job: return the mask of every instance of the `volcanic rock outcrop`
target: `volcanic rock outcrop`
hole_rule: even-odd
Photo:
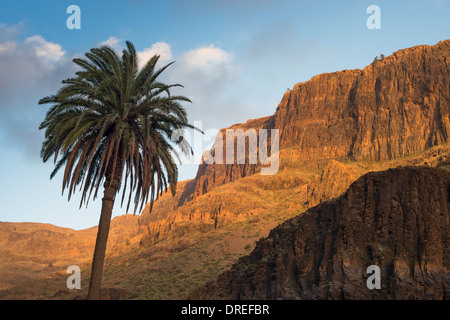
[[[268,237],[259,241],[251,254],[243,258],[228,271],[219,276],[218,280],[199,290],[193,297],[197,299],[429,299],[450,299],[450,172],[438,168],[422,167],[403,167],[385,171],[368,173],[352,184],[345,194],[336,199],[325,202],[286,222],[270,232]],[[369,290],[366,284],[369,275],[366,270],[371,264],[381,268],[381,290]]]
[[[249,130],[255,130],[257,136],[257,130],[262,129],[266,129],[267,124],[271,117],[265,117],[263,118],[249,120],[243,124],[235,124],[228,128],[222,129],[216,138],[222,142],[223,157],[222,158],[222,164],[216,163],[208,164],[202,158],[202,162],[199,166],[195,180],[195,184],[194,197],[204,194],[216,186],[231,182],[240,178],[254,174],[259,170],[261,165],[249,163],[248,159],[249,153],[249,138],[246,138],[246,151],[244,155],[244,163],[239,163],[236,161],[232,161],[235,163],[227,163],[226,158],[227,150],[226,131],[229,129],[233,130],[236,136],[233,140],[233,146],[232,146],[234,154],[233,158],[237,160],[237,135],[243,135]],[[211,154],[215,156],[215,150],[217,147],[217,141],[211,150]],[[255,145],[259,145],[257,141]]]
[[[210,154],[215,156],[214,152],[221,142],[223,153],[223,164],[203,162],[199,167],[195,179],[180,185],[175,198],[167,197],[158,200],[152,213],[145,209],[142,215],[141,225],[148,229],[143,242],[149,243],[176,229],[181,232],[180,225],[189,223],[188,230],[195,229],[194,223],[198,222],[207,229],[223,225],[222,221],[229,221],[249,214],[249,208],[240,203],[236,206],[232,202],[241,196],[229,194],[220,198],[212,195],[215,201],[203,199],[203,206],[194,205],[195,201],[216,188],[259,173],[262,165],[249,163],[248,140],[244,163],[226,164],[227,143],[225,134],[228,128],[242,136],[249,130],[279,130],[279,170],[284,171],[298,182],[296,186],[303,184],[305,189],[301,191],[304,205],[309,208],[321,202],[342,194],[350,184],[367,171],[364,165],[356,171],[344,164],[353,162],[366,163],[400,159],[403,165],[414,164],[404,160],[406,156],[416,155],[438,145],[444,146],[449,142],[450,124],[450,40],[444,40],[433,46],[422,45],[400,50],[381,60],[377,60],[361,70],[348,70],[318,75],[305,82],[296,84],[292,90],[285,93],[274,115],[252,120],[222,129]],[[448,161],[448,150],[446,149],[431,165],[436,166]],[[264,179],[260,181],[267,189],[276,188],[276,179]],[[370,170],[381,170],[399,165],[392,164]],[[256,211],[260,205],[251,203],[250,210]],[[314,180],[310,179],[313,171],[320,177]],[[211,215],[217,221],[212,224]],[[278,173],[279,181],[283,180]]]
[[[318,161],[322,159],[373,160],[388,160],[415,154],[435,145],[449,142],[450,126],[450,40],[444,40],[433,46],[421,45],[397,51],[390,56],[375,61],[363,69],[348,70],[318,75],[305,82],[296,84],[292,90],[286,92],[273,116],[252,120],[243,125],[236,125],[229,128],[280,129],[280,149],[296,147],[298,159]],[[259,166],[246,163],[241,165],[205,164],[200,165],[195,182],[195,195],[203,194],[218,185],[229,182],[259,171]]]

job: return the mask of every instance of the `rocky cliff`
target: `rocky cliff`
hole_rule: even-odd
[[[254,178],[267,189],[280,189],[280,184],[291,189],[282,191],[286,195],[298,187],[302,200],[301,205],[295,204],[296,208],[308,208],[343,193],[353,181],[369,170],[382,170],[400,165],[430,164],[436,166],[448,163],[448,147],[440,148],[440,157],[425,157],[414,160],[406,158],[431,149],[435,145],[444,146],[449,142],[450,118],[450,39],[431,46],[418,46],[398,51],[381,60],[377,60],[361,70],[347,70],[319,75],[306,82],[295,85],[293,89],[285,93],[274,115],[237,124],[221,130],[211,153],[213,155],[220,141],[223,152],[223,164],[203,162],[199,167],[195,179],[180,185],[175,198],[167,196],[157,201],[151,214],[145,208],[141,225],[148,229],[144,241],[149,243],[176,229],[183,233],[188,229],[197,229],[196,222],[201,225],[202,230],[223,226],[226,221],[232,222],[239,218],[245,218],[251,212],[265,210],[272,205],[256,201],[246,202],[239,186],[220,189],[222,195],[214,194],[201,198],[212,190],[244,178],[260,175],[261,163],[253,164],[249,162],[248,143],[244,163],[226,164],[227,142],[224,133],[230,128],[238,135],[244,135],[249,130],[278,129],[280,133],[279,173],[271,178]],[[360,163],[357,167],[352,167],[349,163]]]
[[[432,46],[418,46],[398,51],[381,60],[377,60],[362,70],[347,70],[315,76],[309,81],[295,85],[292,91],[285,94],[272,120],[273,127],[281,129],[281,143],[282,147],[299,146],[304,152],[304,158],[333,158],[348,157],[356,159],[382,160],[396,158],[416,153],[428,147],[448,141],[450,130],[450,41],[446,40]]]
[[[320,74],[305,82],[296,84],[291,91],[286,92],[273,116],[254,120],[229,128],[280,129],[280,149],[296,148],[296,159],[318,162],[324,159],[349,160],[390,160],[418,153],[432,146],[449,142],[450,126],[450,40],[444,40],[433,46],[422,45],[397,51],[390,56],[375,61],[363,69],[349,70]],[[215,164],[211,165],[201,164],[195,182],[195,195],[203,194],[217,186],[259,172],[260,166],[247,164],[237,165]],[[281,167],[285,159],[281,158]]]
[[[270,232],[268,237],[259,241],[251,254],[243,258],[228,271],[219,276],[218,280],[199,290],[193,297],[203,299],[217,298],[236,299],[450,299],[450,172],[441,169],[425,167],[404,167],[365,175],[353,183],[345,193],[337,199],[325,202],[286,222]],[[381,290],[369,290],[366,285],[367,267],[375,264],[381,268]]]
[[[243,135],[250,129],[258,130],[261,129],[266,129],[271,117],[265,117],[263,118],[249,120],[243,124],[235,124],[228,128],[225,128],[221,130],[216,138],[221,140],[222,146],[222,164],[217,163],[209,164],[202,159],[202,162],[199,166],[194,182],[195,188],[193,196],[197,197],[207,192],[213,188],[236,180],[243,177],[251,175],[259,171],[261,165],[257,164],[253,164],[248,162],[249,150],[248,145],[249,141],[247,137],[246,146],[246,151],[244,155],[244,163],[238,163],[236,147],[237,143],[237,138],[239,135]],[[235,151],[233,158],[235,159],[234,163],[228,164],[226,160],[227,148],[226,133],[227,129],[234,130],[236,136],[233,140],[233,145],[227,145]],[[215,156],[215,150],[217,147],[217,143],[215,143],[211,151],[212,156]]]

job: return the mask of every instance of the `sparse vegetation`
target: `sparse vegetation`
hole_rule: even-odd
[[[386,57],[385,56],[384,54],[380,54],[380,55],[375,57],[373,61],[374,61],[374,62],[378,60],[382,60]]]
[[[264,198],[257,198],[257,192],[247,194],[248,199],[256,198],[258,202],[249,202],[253,206],[257,205],[266,208],[243,220],[223,225],[218,229],[207,232],[198,232],[194,230],[181,236],[175,236],[169,233],[170,237],[162,237],[153,243],[137,247],[125,254],[120,254],[105,261],[107,266],[104,277],[104,286],[126,289],[128,293],[127,299],[185,299],[194,291],[216,277],[222,272],[228,269],[241,257],[247,255],[257,240],[268,235],[269,231],[284,221],[300,214],[308,208],[301,202],[308,198],[305,192],[300,192],[306,183],[312,185],[321,182],[318,177],[313,181],[308,179],[310,168],[303,170],[288,170],[288,174],[282,171],[276,179],[288,179],[287,175],[301,177],[303,184],[270,192],[270,195]],[[361,165],[361,161],[349,161],[344,163],[345,167],[354,171],[356,177],[370,171],[378,171],[410,163],[419,164],[434,158],[436,154],[442,154],[450,149],[450,145],[434,147],[416,155],[394,160],[381,162],[371,162]],[[29,281],[26,287],[18,287],[7,291],[12,295],[22,295],[33,287],[37,289],[41,298],[49,299],[60,289],[67,275],[63,272],[52,279],[47,279],[44,286],[42,281]],[[262,178],[258,176],[252,176],[214,189],[210,194],[233,194],[235,185],[249,183],[245,179],[254,181]],[[67,299],[76,295],[85,295],[85,290],[77,293],[69,293],[61,298]],[[89,283],[89,272],[82,272],[82,283]],[[188,243],[176,250],[172,249],[180,243]],[[270,246],[276,237],[264,241]],[[89,265],[84,265],[81,270],[89,270]],[[130,238],[130,246],[137,241]],[[2,292],[0,296],[4,299],[6,292]],[[298,207],[290,207],[294,203],[298,203]],[[241,209],[245,210],[245,203]]]

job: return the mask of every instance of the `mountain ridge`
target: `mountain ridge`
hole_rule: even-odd
[[[399,50],[381,60],[377,60],[362,69],[346,70],[316,75],[307,81],[298,83],[290,90],[284,93],[274,115],[251,120],[244,124],[236,124],[221,130],[232,129],[280,129],[280,149],[294,146],[299,148],[298,157],[304,160],[336,159],[371,160],[389,160],[414,154],[436,145],[449,142],[450,122],[448,115],[450,111],[450,40],[444,40],[433,46],[421,45]],[[256,173],[261,167],[247,163],[241,165],[201,164],[195,179],[195,196],[208,192],[211,188]],[[225,154],[226,144],[224,140],[223,146]]]

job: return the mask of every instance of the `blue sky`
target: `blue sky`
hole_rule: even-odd
[[[44,134],[37,129],[48,107],[36,105],[39,99],[56,91],[63,79],[73,75],[75,69],[71,60],[82,55],[91,48],[106,43],[119,50],[128,39],[135,44],[142,60],[156,53],[161,54],[161,63],[175,62],[162,77],[165,82],[182,83],[185,87],[178,92],[192,99],[193,103],[186,105],[191,122],[202,121],[202,129],[218,129],[250,119],[273,114],[285,90],[317,74],[364,67],[372,62],[373,58],[381,53],[388,55],[399,49],[424,44],[432,45],[450,37],[450,0],[382,1],[349,0],[341,1],[204,0],[128,1],[72,1],[11,1],[2,3],[0,11],[0,151],[0,221],[26,222],[43,222],[76,229],[97,225],[102,197],[79,210],[78,196],[68,203],[66,195],[61,196],[61,174],[49,181],[53,163],[42,163],[38,155]],[[70,15],[65,12],[69,5],[78,5],[81,10],[81,30],[69,30],[65,23]],[[366,10],[369,5],[379,5],[381,12],[381,29],[369,30],[366,25],[369,15]],[[180,181],[195,177],[197,164],[180,166]],[[114,212],[114,216],[126,213],[117,203]]]

